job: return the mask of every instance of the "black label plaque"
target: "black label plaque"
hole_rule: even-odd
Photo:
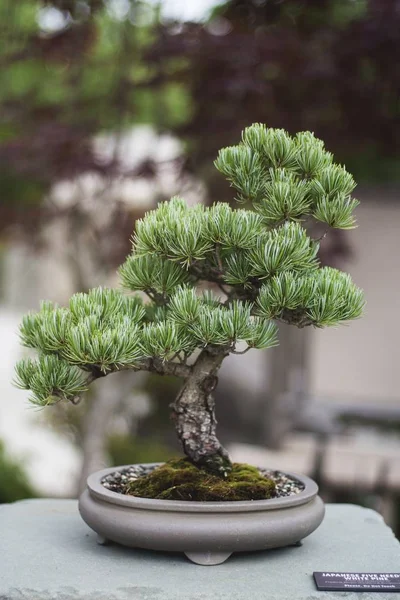
[[[369,592],[373,591],[382,592],[400,592],[400,573],[355,573],[333,572],[314,572],[313,575],[318,590],[325,591],[364,591]]]

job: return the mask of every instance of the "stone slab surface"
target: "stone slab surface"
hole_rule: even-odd
[[[303,546],[234,555],[225,563],[219,566],[205,567],[192,564],[182,555],[130,549],[116,546],[97,546],[95,534],[80,519],[76,500],[30,500],[0,506],[0,600],[296,600],[339,599],[344,597],[348,600],[393,600],[399,595],[387,593],[317,592],[312,577],[312,571],[383,572],[400,572],[400,544],[378,514],[373,511],[352,505],[328,505],[326,517],[320,528],[304,541]]]

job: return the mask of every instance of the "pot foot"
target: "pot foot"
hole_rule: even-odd
[[[192,562],[199,565],[206,566],[211,566],[221,564],[229,558],[232,553],[230,552],[185,552],[186,557]]]
[[[112,542],[108,539],[103,537],[98,534],[97,535],[97,539],[96,537],[97,544],[104,546],[112,544],[110,543]]]

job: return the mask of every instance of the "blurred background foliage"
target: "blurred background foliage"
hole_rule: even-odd
[[[2,442],[0,442],[0,503],[6,503],[24,499],[33,498],[37,496],[37,492],[36,491],[29,481],[22,465],[17,461],[11,458],[7,453]]]
[[[25,213],[40,214],[31,208],[41,202],[45,190],[54,180],[92,170],[106,174],[118,169],[112,156],[102,159],[94,154],[91,142],[94,135],[106,131],[121,131],[134,124],[150,123],[160,130],[172,131],[187,143],[187,168],[204,178],[212,192],[223,193],[222,186],[211,165],[219,147],[233,143],[250,120],[288,129],[290,133],[308,129],[317,133],[360,181],[398,178],[399,100],[400,68],[395,58],[399,48],[400,20],[397,0],[230,0],[215,7],[206,22],[182,22],[162,16],[162,4],[131,0],[71,1],[1,0],[3,31],[0,53],[1,163],[0,184],[6,200],[2,204],[2,229],[13,217],[32,228],[33,222]]]
[[[182,149],[173,160],[180,181],[199,180],[205,188],[205,201],[230,200],[232,191],[211,165],[220,147],[236,143],[240,131],[251,122],[266,122],[269,126],[286,128],[290,133],[311,129],[360,182],[398,182],[400,170],[400,61],[400,13],[398,0],[231,0],[206,4],[201,18],[188,18],[168,9],[170,2],[135,0],[0,0],[1,35],[0,40],[0,251],[4,252],[10,240],[22,239],[34,249],[44,244],[42,232],[54,219],[69,219],[70,235],[79,228],[86,231],[88,215],[77,202],[66,208],[51,201],[51,193],[58,182],[73,181],[87,173],[98,176],[105,186],[122,179],[156,181],[158,168],[151,156],[121,168],[125,132],[138,125],[150,125],[158,135],[167,134],[179,140]],[[106,437],[105,451],[111,464],[156,460],[177,451],[168,418],[168,400],[177,390],[177,382],[159,384],[151,379],[140,383],[153,400],[153,408],[142,417],[128,420],[120,430],[109,432],[106,419],[101,434]],[[104,224],[95,231],[97,273],[112,273],[127,252],[134,219],[144,214],[133,195],[131,208],[116,203]],[[93,400],[79,410],[63,408],[49,416],[54,426],[81,447],[85,445],[85,427],[97,405]],[[34,493],[17,465],[10,463],[0,446],[0,502],[30,496]],[[346,239],[337,232],[326,247],[326,262],[334,263],[350,252]],[[88,289],[92,281],[81,267],[75,288]],[[105,153],[93,141],[111,135],[113,141]],[[221,400],[221,412],[227,416],[236,414]],[[249,430],[256,430],[259,424],[255,418]]]

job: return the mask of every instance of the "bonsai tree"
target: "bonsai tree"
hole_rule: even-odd
[[[307,226],[313,219],[324,223],[327,228],[350,229],[355,226],[353,211],[359,202],[350,196],[355,186],[354,178],[341,166],[336,164],[322,142],[309,132],[302,132],[291,138],[286,131],[255,124],[244,130],[239,145],[221,149],[214,165],[230,182],[243,208],[232,209],[226,202],[188,207],[179,196],[162,203],[136,223],[131,253],[119,270],[123,287],[135,294],[99,288],[72,296],[67,309],[45,302],[38,313],[25,315],[21,327],[22,344],[38,351],[38,360],[25,359],[16,364],[17,385],[32,392],[30,401],[41,408],[64,400],[76,404],[91,382],[123,369],[148,371],[182,378],[183,386],[172,407],[177,434],[186,456],[192,464],[215,475],[227,476],[232,467],[228,454],[217,437],[213,394],[222,362],[230,354],[241,354],[253,348],[262,349],[277,345],[277,321],[302,328],[332,326],[361,316],[364,302],[362,291],[353,284],[349,275],[332,268],[321,268],[318,259],[318,241],[307,234]]]

